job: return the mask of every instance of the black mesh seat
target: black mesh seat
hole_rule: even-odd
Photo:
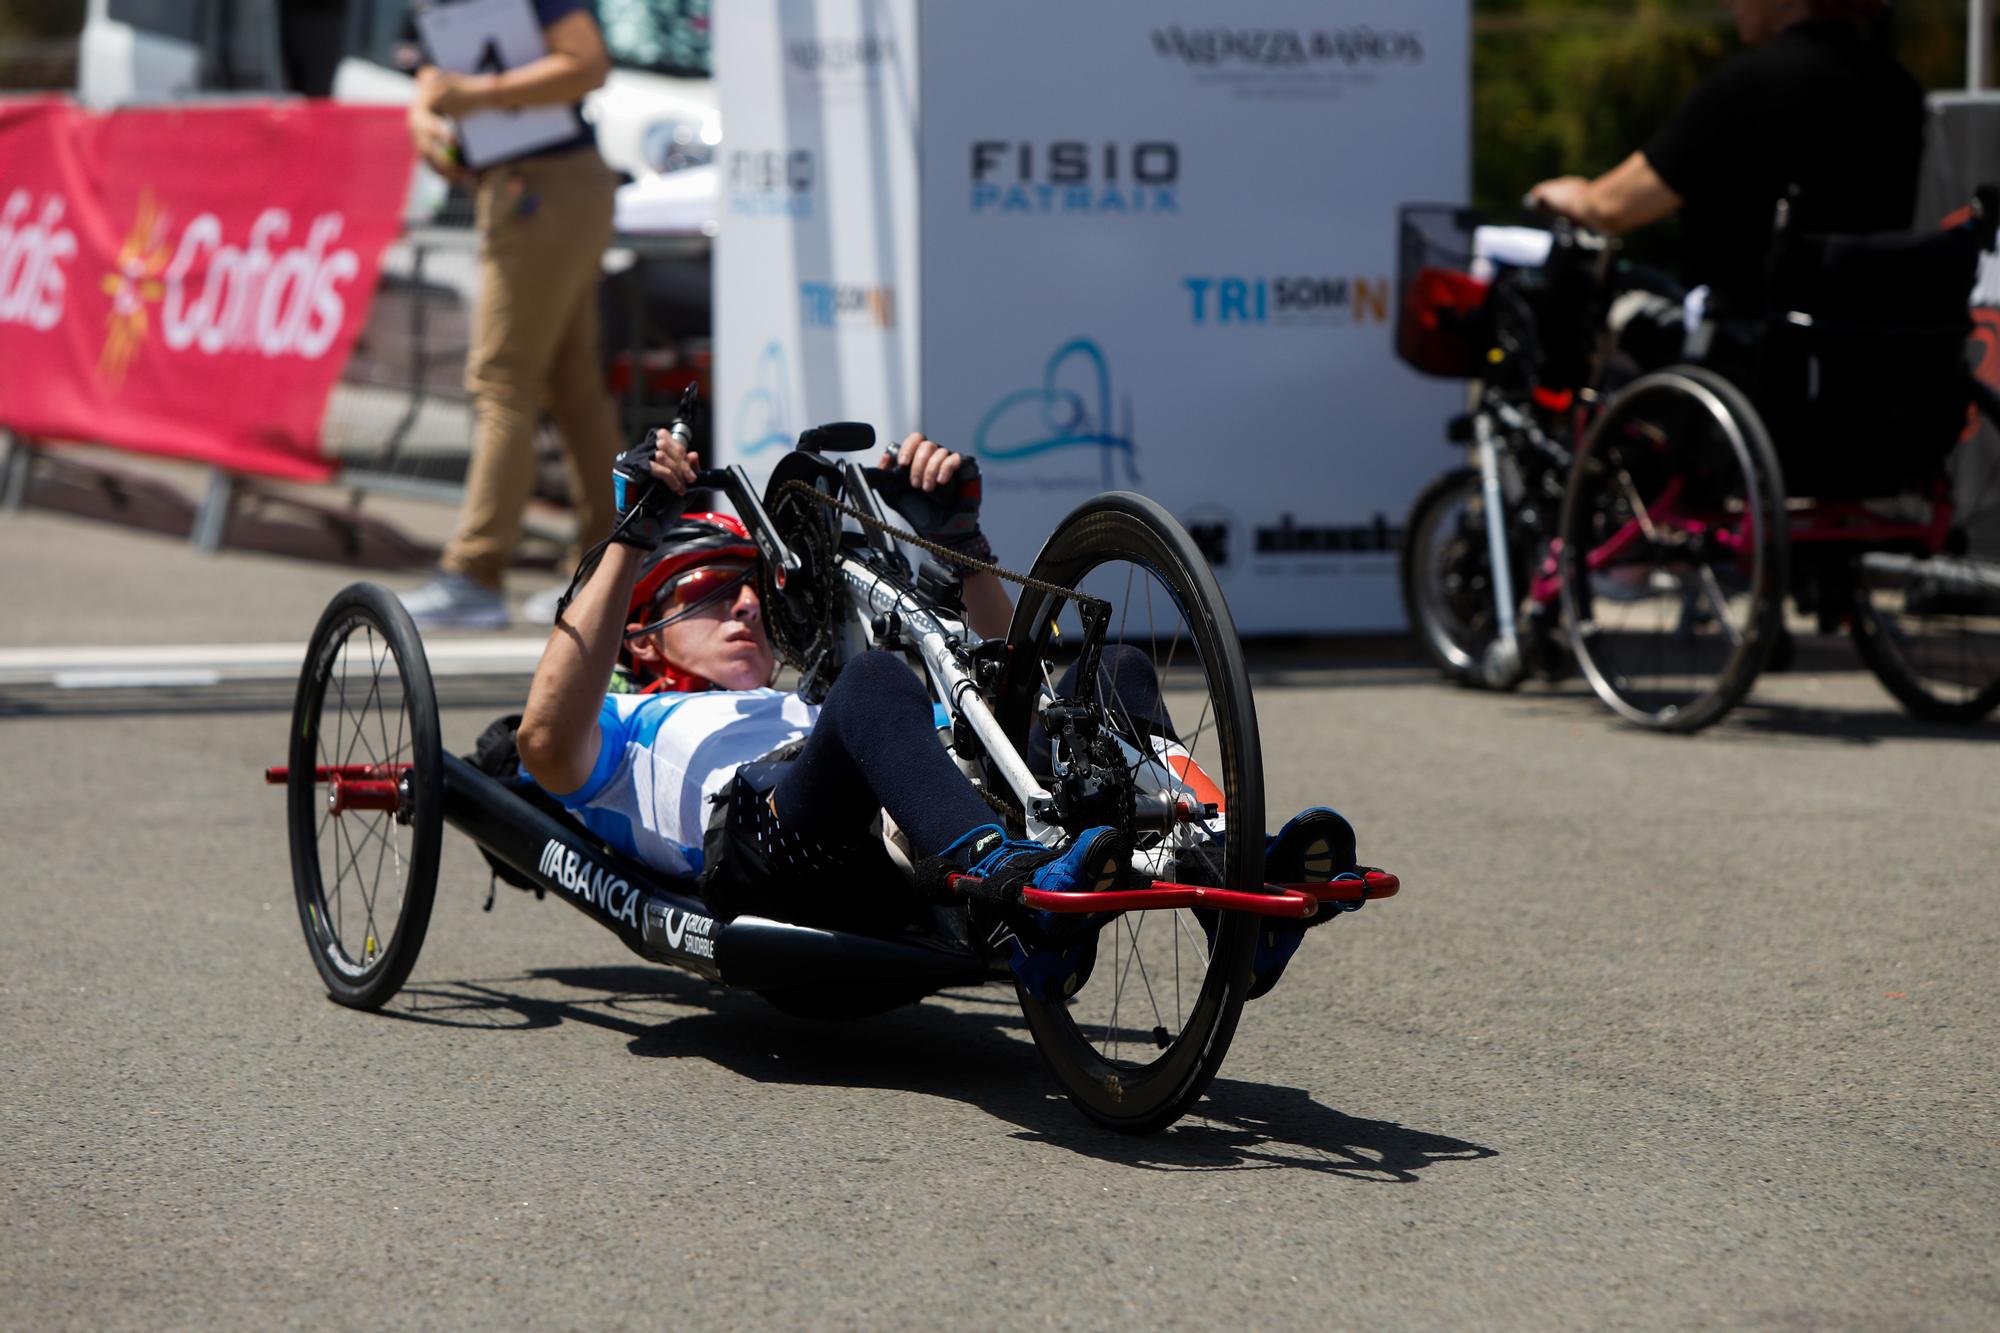
[[[1790,495],[1823,498],[1852,498],[1906,493],[1931,483],[1964,430],[1970,398],[1967,352],[1971,328],[1969,303],[1982,251],[1992,244],[1992,207],[1981,218],[1937,232],[1824,235],[1781,232],[1771,261],[1770,306],[1753,394],[1772,431]]]

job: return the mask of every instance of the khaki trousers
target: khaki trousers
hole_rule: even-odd
[[[577,520],[577,547],[589,547],[609,532],[612,520],[611,464],[619,449],[619,427],[601,365],[597,293],[602,253],[611,240],[615,178],[592,148],[494,167],[479,178],[475,197],[480,249],[480,287],[472,322],[465,386],[473,398],[477,428],[458,529],[442,554],[443,567],[498,590],[521,534],[523,513],[533,488],[535,435],[545,410],[561,438]]]

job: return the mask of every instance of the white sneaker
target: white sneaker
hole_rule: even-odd
[[[510,616],[502,595],[462,575],[449,571],[440,571],[431,581],[401,598],[405,607],[418,626],[431,628],[503,629],[510,624]]]
[[[529,596],[522,604],[521,615],[523,622],[531,626],[545,628],[554,624],[560,599],[568,589],[568,583],[550,586]]]

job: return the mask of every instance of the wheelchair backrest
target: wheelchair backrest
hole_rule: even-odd
[[[1771,419],[1791,488],[1797,494],[1889,495],[1932,479],[1963,431],[1969,397],[1966,347],[1971,333],[1969,306],[1982,251],[1991,244],[1993,209],[1975,207],[1964,224],[1933,232],[1824,235],[1780,230],[1772,256],[1768,289],[1770,305],[1761,355],[1759,405]]]

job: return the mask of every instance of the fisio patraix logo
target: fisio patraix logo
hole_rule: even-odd
[[[1100,346],[1093,339],[1078,337],[1063,343],[1046,361],[1040,383],[1005,393],[984,414],[972,433],[972,452],[982,460],[1002,464],[1022,463],[1053,454],[1096,453],[1104,487],[1139,483],[1130,396],[1115,396],[1108,362]],[[988,476],[1005,483],[1005,472]]]
[[[732,151],[728,156],[727,197],[730,215],[741,217],[811,218],[814,214],[817,178],[816,157],[810,149],[741,149]]]
[[[739,400],[734,414],[731,441],[734,451],[746,455],[790,446],[794,438],[790,408],[790,371],[783,344],[772,338],[761,349],[754,370],[752,387]]]
[[[1207,274],[1186,276],[1180,280],[1190,322],[1197,326],[1342,326],[1387,324],[1391,306],[1391,281],[1386,277],[1305,276],[1260,276]]]
[[[1181,145],[1166,139],[1091,141],[1076,139],[1048,140],[974,140],[969,149],[969,207],[974,214],[1134,216],[1179,215],[1182,162]]]

